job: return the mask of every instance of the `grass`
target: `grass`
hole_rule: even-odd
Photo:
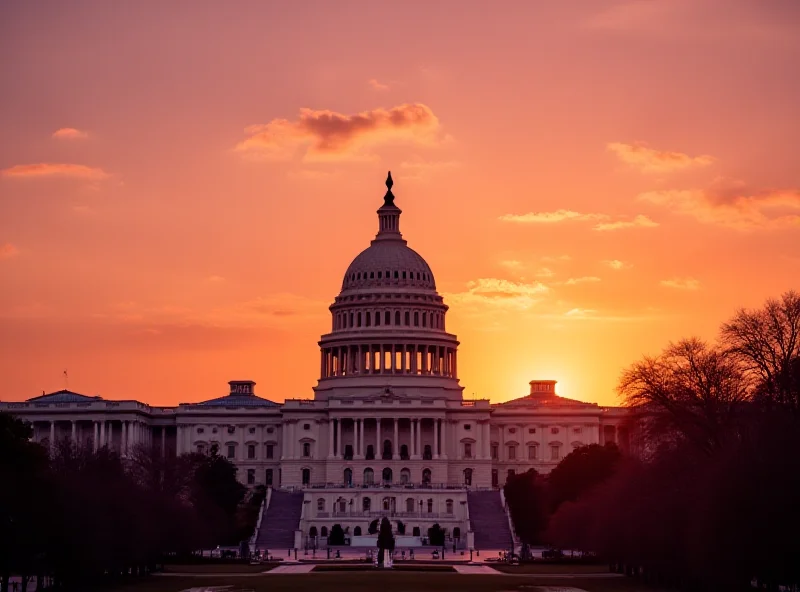
[[[327,572],[323,573],[272,575],[267,574],[242,577],[218,575],[151,577],[116,586],[105,586],[102,592],[178,592],[192,588],[231,585],[235,586],[230,592],[242,591],[263,592],[321,592],[339,590],[351,592],[409,592],[441,592],[449,590],[460,592],[539,592],[538,586],[560,586],[585,590],[589,592],[656,592],[651,588],[647,588],[637,581],[626,578],[595,578],[587,577],[563,578],[549,577],[545,574],[537,575],[475,575],[469,576],[451,573],[418,573],[420,572],[384,571],[337,573]]]

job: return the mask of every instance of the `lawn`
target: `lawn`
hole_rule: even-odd
[[[634,580],[623,578],[560,578],[543,575],[467,575],[444,573],[425,573],[372,571],[368,572],[289,574],[281,575],[257,575],[242,577],[218,575],[184,576],[156,576],[114,587],[104,586],[103,592],[178,592],[210,586],[234,585],[228,592],[244,591],[253,592],[319,592],[345,590],[349,592],[409,592],[442,592],[448,590],[460,592],[541,592],[536,586],[554,586],[596,592],[655,592],[655,589],[646,588]]]

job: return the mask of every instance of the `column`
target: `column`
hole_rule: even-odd
[[[447,419],[443,418],[441,421],[440,437],[441,443],[440,456],[443,458],[447,458],[447,452],[448,448],[446,433],[446,429]]]
[[[100,429],[99,446],[101,447],[106,445],[106,421],[104,420],[100,422]]]
[[[99,424],[97,421],[93,421],[93,452],[97,452],[99,444],[98,440],[99,438]]]
[[[398,430],[399,424],[398,419],[396,416],[394,419],[394,431],[393,438],[394,436],[393,449],[393,460],[399,460],[399,428]]]
[[[166,443],[166,426],[162,426],[161,431],[161,457],[165,459]]]
[[[365,419],[363,418],[359,420],[360,426],[360,441],[359,445],[361,458],[364,458],[366,453],[365,448]]]
[[[71,420],[71,440],[73,444],[76,443],[76,422],[75,420]]]
[[[245,433],[247,428],[246,425],[237,425],[237,429],[239,430],[239,453],[238,457],[242,462],[247,460],[246,448],[245,443]]]
[[[333,458],[334,450],[334,432],[335,420],[331,419],[328,423],[328,434],[329,438],[328,447],[328,457],[329,459]]]
[[[296,425],[297,423],[295,419],[288,424],[288,458],[292,459],[296,458]]]
[[[337,421],[337,452],[336,457],[342,460],[343,456],[342,430],[342,420],[340,417]]]
[[[379,372],[384,372],[385,370],[385,351],[384,346],[382,343],[379,347],[380,351],[380,358],[379,363],[377,366]]]
[[[375,452],[376,460],[382,458],[381,433],[381,418],[376,418],[376,447]]]
[[[484,459],[491,459],[491,442],[490,427],[490,423],[488,420],[484,426],[485,437],[484,440]],[[520,438],[521,442],[521,448],[525,447],[524,446],[524,436]],[[520,429],[520,433],[522,433],[522,429]]]
[[[282,439],[281,444],[281,455],[282,459],[288,459],[288,423],[282,421],[281,430],[281,437]]]
[[[416,422],[416,442],[415,453],[417,458],[421,458],[422,454],[421,440],[421,436],[422,420],[418,419]]]
[[[438,459],[440,454],[440,450],[439,437],[440,433],[439,429],[440,419],[434,419],[434,448],[433,452],[434,456],[434,459]]]
[[[52,419],[50,422],[50,437],[49,442],[50,448],[50,452],[53,453],[55,449],[55,423]]]
[[[127,454],[127,444],[128,436],[127,431],[128,421],[121,421],[121,429],[120,450],[120,454],[123,455]]]

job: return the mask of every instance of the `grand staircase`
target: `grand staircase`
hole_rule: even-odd
[[[513,538],[509,526],[508,518],[502,503],[499,491],[468,491],[468,503],[471,526],[474,534],[474,547],[479,550],[509,550],[513,548]]]
[[[299,527],[303,505],[304,494],[300,492],[291,492],[273,489],[268,507],[263,515],[259,531],[256,538],[256,547],[262,550],[274,551],[294,548],[294,533]]]

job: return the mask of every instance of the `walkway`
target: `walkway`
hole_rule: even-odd
[[[282,565],[268,571],[261,573],[268,574],[299,574],[312,572],[316,564],[293,564],[291,565]]]
[[[503,575],[499,571],[485,565],[453,565],[454,569],[460,574],[471,575]]]

